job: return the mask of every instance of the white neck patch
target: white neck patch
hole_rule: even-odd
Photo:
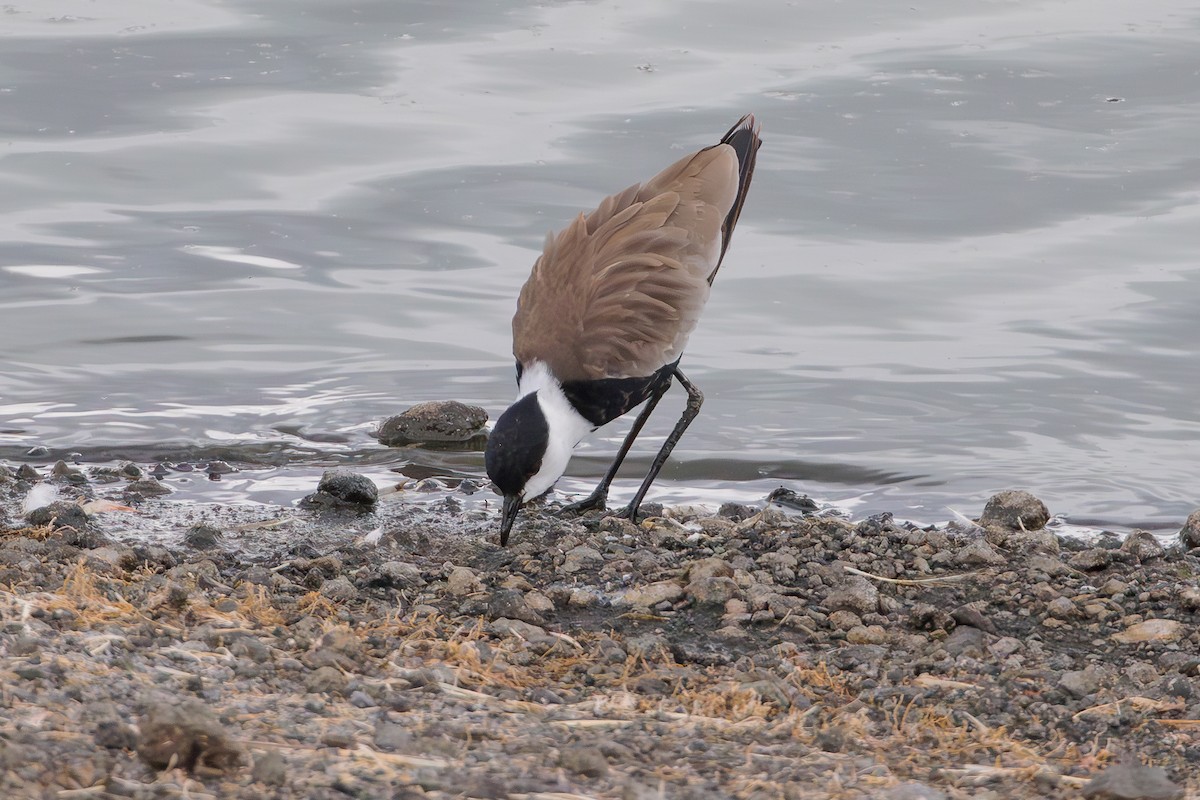
[[[577,412],[563,392],[561,386],[545,364],[535,360],[525,368],[519,383],[518,399],[532,392],[537,392],[537,402],[546,419],[549,430],[549,442],[539,471],[527,481],[524,494],[526,501],[537,497],[549,490],[565,471],[575,446],[595,427]]]

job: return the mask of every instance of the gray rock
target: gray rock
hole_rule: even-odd
[[[949,655],[956,657],[963,655],[982,657],[985,651],[986,639],[986,634],[978,628],[966,625],[960,625],[953,630],[943,642],[943,646]]]
[[[365,476],[343,468],[336,468],[325,471],[320,479],[316,493],[305,498],[305,502],[310,505],[330,507],[344,507],[369,508],[374,506],[378,499],[378,490],[374,482]]]
[[[344,603],[358,599],[359,594],[358,590],[350,579],[344,576],[337,576],[322,583],[319,592],[322,596],[326,597],[335,602]]]
[[[1103,672],[1094,666],[1090,666],[1082,670],[1064,672],[1059,680],[1059,687],[1078,699],[1094,693],[1100,689]]]
[[[35,526],[50,525],[55,529],[70,527],[70,528],[81,529],[87,526],[88,522],[86,514],[77,503],[66,501],[57,501],[35,509],[26,514],[26,518],[30,524]]]
[[[413,739],[411,732],[404,726],[387,719],[382,718],[377,721],[374,731],[374,744],[382,750],[391,751],[401,751],[410,745]]]
[[[583,545],[570,549],[566,554],[561,570],[569,574],[599,567],[603,565],[604,561],[602,554],[593,548]]]
[[[725,559],[713,557],[693,561],[687,567],[686,577],[688,581],[694,581],[707,577],[733,577],[735,570]]]
[[[251,775],[253,780],[268,786],[283,786],[286,782],[287,771],[286,764],[281,754],[275,750],[269,750],[255,759]]]
[[[1155,536],[1147,531],[1138,529],[1131,532],[1121,545],[1120,550],[1132,556],[1139,562],[1144,562],[1163,557],[1165,549]]]
[[[1084,571],[1097,571],[1105,568],[1112,563],[1112,552],[1102,548],[1091,548],[1073,554],[1068,560],[1068,564],[1073,568]]]
[[[1044,503],[1028,492],[1017,490],[1008,490],[998,493],[989,499],[979,520],[979,524],[984,527],[997,526],[1014,530],[1026,530],[1031,531],[1043,528],[1051,517]]]
[[[946,800],[947,796],[943,791],[920,782],[906,782],[882,791],[878,796],[880,800]]]
[[[1191,549],[1200,548],[1200,508],[1189,515],[1184,525],[1181,529],[1179,535],[1181,543],[1185,549]]]
[[[997,551],[984,539],[976,539],[963,546],[953,554],[953,560],[958,566],[969,568],[977,568],[1004,565],[1008,563],[1008,559]]]
[[[474,571],[466,567],[456,566],[450,572],[447,577],[447,592],[456,597],[463,597],[483,590],[483,584]]]
[[[733,578],[725,577],[708,576],[693,580],[684,588],[684,595],[699,605],[723,605],[729,600],[739,596],[740,590]]]
[[[307,675],[305,679],[305,688],[307,692],[320,693],[344,694],[347,684],[347,679],[341,671],[332,666],[321,666]]]
[[[559,757],[559,766],[566,770],[586,777],[597,778],[606,776],[609,770],[608,763],[602,752],[597,747],[581,745],[575,745],[562,748]]]
[[[401,589],[420,588],[426,583],[422,576],[421,571],[416,565],[410,563],[398,561],[388,561],[378,566],[376,583]]]
[[[852,575],[847,577],[843,583],[832,591],[826,599],[825,604],[831,611],[844,610],[855,612],[859,615],[876,612],[879,605],[879,592],[875,584],[860,576]]]
[[[222,531],[214,527],[202,523],[191,527],[184,534],[183,541],[186,546],[199,550],[208,550],[217,548],[223,537]]]
[[[613,598],[613,605],[617,607],[625,607],[652,608],[662,602],[674,603],[684,596],[684,588],[673,580],[665,580],[645,585],[632,587],[617,592]]]
[[[200,768],[224,772],[232,770],[242,763],[242,749],[228,734],[208,706],[196,699],[173,698],[152,704],[140,721],[137,750],[140,757],[155,769],[162,769],[172,764],[190,771]]]
[[[1163,768],[1135,763],[1123,763],[1109,766],[1096,775],[1083,786],[1082,793],[1083,797],[1099,800],[1181,800],[1185,795],[1184,788],[1172,781]]]
[[[420,443],[462,442],[480,434],[489,417],[484,409],[454,401],[433,401],[418,404],[401,413],[386,420],[380,425],[376,435],[382,444],[391,446]]]

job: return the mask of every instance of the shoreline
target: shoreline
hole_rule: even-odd
[[[1193,764],[1200,762],[1200,553],[1141,534],[1083,542],[1032,526],[1029,508],[1005,501],[978,527],[918,528],[879,514],[858,522],[732,504],[701,517],[670,509],[639,524],[596,514],[569,520],[531,513],[505,550],[475,535],[482,515],[448,506],[409,509],[396,502],[373,518],[342,510],[283,509],[276,519],[232,507],[199,517],[168,498],[141,502],[138,513],[159,524],[159,542],[122,538],[127,512],[100,513],[69,528],[30,523],[12,513],[28,485],[6,470],[0,485],[9,520],[0,527],[0,789],[5,797],[217,797],[740,798],[1191,797],[1200,791]],[[1117,794],[1130,780],[1143,794]]]

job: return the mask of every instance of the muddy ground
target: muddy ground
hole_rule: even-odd
[[[984,524],[921,529],[878,516],[860,521],[767,508],[669,509],[638,524],[602,515],[563,520],[543,511],[523,518],[506,550],[494,544],[494,510],[468,509],[453,501],[410,507],[402,495],[385,498],[371,513],[342,508],[188,508],[153,496],[153,480],[135,471],[76,475],[0,468],[0,798],[529,798],[533,800],[692,798],[1179,798],[1200,796],[1200,551],[1167,546],[1146,533],[1088,543],[1057,537],[1033,498],[1009,495],[989,507]],[[36,483],[57,480],[65,503],[27,518],[19,505]],[[76,499],[111,498],[135,511],[77,505]]]

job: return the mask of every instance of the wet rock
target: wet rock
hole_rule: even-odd
[[[1149,619],[1129,626],[1125,630],[1112,635],[1114,641],[1124,644],[1133,644],[1147,642],[1157,642],[1164,643],[1177,641],[1187,634],[1185,626],[1176,620],[1166,619]]]
[[[486,411],[479,407],[467,405],[457,401],[433,401],[418,404],[401,413],[386,420],[379,426],[376,436],[383,445],[393,446],[418,443],[464,442],[481,433],[488,418]]]
[[[772,491],[767,498],[768,504],[774,504],[795,511],[800,511],[806,513],[811,513],[819,510],[819,505],[807,495],[797,493],[793,490],[784,487],[780,487]]]
[[[305,505],[318,507],[349,508],[364,510],[374,506],[378,499],[378,490],[373,481],[365,476],[343,468],[338,468],[325,471],[319,482],[317,492],[304,498]]]
[[[1140,563],[1163,557],[1165,549],[1153,534],[1147,531],[1138,529],[1131,532],[1122,544],[1120,550],[1128,554]]]
[[[1181,800],[1185,795],[1184,788],[1172,781],[1161,767],[1143,765],[1139,763],[1123,763],[1109,766],[1093,777],[1082,789],[1082,797],[1098,800]]]
[[[721,517],[737,522],[745,520],[753,516],[758,513],[759,509],[753,506],[745,504],[733,502],[725,502],[719,508],[717,514]]]
[[[209,525],[199,524],[188,529],[183,538],[184,544],[191,548],[199,550],[208,550],[217,548],[223,537],[222,531]]]
[[[275,750],[270,750],[255,758],[251,776],[253,781],[269,786],[282,786],[286,783],[287,773],[286,764],[281,754]]]
[[[54,529],[67,528],[81,529],[87,526],[88,522],[86,514],[77,503],[65,501],[57,501],[32,510],[26,516],[27,521],[33,526],[51,525]]]
[[[1049,513],[1044,503],[1028,492],[1017,490],[1009,490],[998,493],[989,499],[979,520],[979,524],[984,527],[997,526],[1008,529],[1033,531],[1043,528],[1049,520]]]
[[[51,475],[54,477],[72,484],[81,485],[87,483],[87,477],[77,468],[68,464],[62,460],[58,460],[52,468]]]
[[[515,589],[501,589],[492,593],[487,604],[487,615],[489,619],[509,618],[523,621],[533,625],[541,625],[545,621],[540,613],[528,605],[525,593]]]
[[[386,586],[398,589],[411,589],[423,587],[426,583],[422,576],[420,568],[413,564],[399,561],[388,561],[379,565],[371,576],[370,583],[377,586]]]
[[[592,778],[600,778],[606,776],[609,770],[608,763],[602,752],[597,747],[581,745],[567,746],[560,751],[559,760],[559,766],[570,772]]]
[[[132,499],[158,497],[172,493],[173,490],[154,478],[143,478],[131,482],[124,487],[124,495]]]
[[[227,733],[211,710],[199,700],[171,698],[151,705],[138,724],[140,733],[137,748],[139,756],[155,769],[162,769],[175,765],[190,771],[207,772],[227,772],[238,766],[242,760],[242,750]]]
[[[1200,548],[1200,508],[1190,514],[1179,533],[1180,541],[1185,550],[1190,549]]]

